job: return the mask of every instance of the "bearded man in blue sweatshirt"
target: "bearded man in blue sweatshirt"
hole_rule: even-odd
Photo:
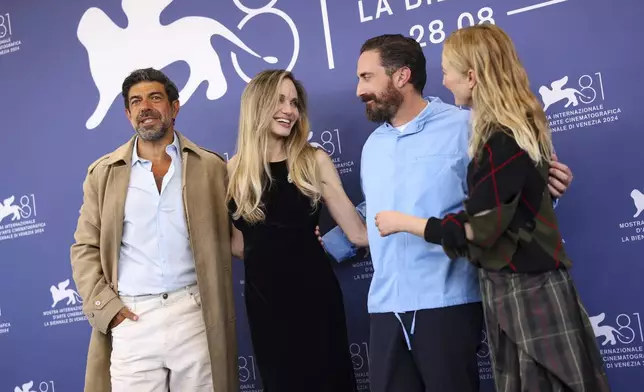
[[[393,210],[414,216],[441,217],[460,210],[466,197],[466,174],[468,162],[469,111],[444,103],[440,99],[421,95],[426,83],[426,60],[420,46],[414,39],[400,35],[384,35],[367,40],[361,49],[357,70],[358,78],[357,95],[365,102],[367,115],[370,120],[381,124],[368,138],[363,148],[361,160],[361,184],[366,201],[357,207],[366,219],[370,249],[374,272],[368,296],[368,310],[371,316],[370,337],[370,376],[372,392],[423,392],[427,390],[446,392],[479,392],[477,354],[483,323],[483,316],[477,269],[466,259],[450,260],[441,247],[427,242],[422,238],[403,232],[382,237],[376,225],[375,215],[381,211]],[[356,250],[337,226],[321,239],[328,252],[339,262],[356,255]],[[556,200],[561,196],[572,180],[572,172],[553,157],[549,189]]]

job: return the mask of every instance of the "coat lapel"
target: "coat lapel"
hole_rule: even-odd
[[[204,248],[201,241],[194,240],[204,235],[212,235],[203,230],[211,224],[207,220],[207,213],[208,209],[212,208],[212,201],[209,197],[210,188],[209,184],[205,183],[208,179],[207,169],[204,165],[202,157],[203,152],[199,147],[181,134],[175,130],[179,136],[179,139],[182,157],[182,192],[185,218],[188,231],[189,238],[198,275],[203,270],[205,261],[202,256]]]
[[[194,154],[199,154],[199,149],[191,141],[186,138],[179,132],[175,131],[178,135],[182,159],[182,192],[184,211],[186,224],[195,262],[197,262],[197,258],[194,254],[199,251],[195,248],[195,244],[193,240],[195,219],[198,217],[192,213],[200,208],[194,204],[198,201],[194,199],[198,194],[197,189],[201,188],[203,184],[199,184],[202,169],[198,157]]]
[[[112,234],[107,236],[112,242],[112,248],[111,255],[112,264],[109,269],[111,270],[111,282],[114,286],[114,290],[117,291],[118,274],[118,262],[120,254],[124,221],[124,211],[131,171],[132,155],[134,144],[134,136],[130,141],[122,146],[113,153],[108,162],[112,167],[106,186],[106,198],[104,204],[104,216],[108,217],[113,221],[103,223],[102,228],[109,228]]]
[[[187,184],[192,185],[192,181],[187,181],[188,175],[188,170],[192,169],[191,165],[188,165],[189,153],[185,150],[181,151],[182,157],[182,193],[183,203],[186,225],[188,232],[188,236],[192,245],[192,232],[190,224],[190,212],[188,200],[188,195],[192,195],[192,186],[188,187]]]
[[[114,232],[113,237],[114,241],[113,252],[113,260],[115,261],[112,266],[111,274],[113,283],[116,289],[118,278],[118,261],[120,257],[120,249],[122,241],[122,237],[124,221],[124,210],[130,176],[131,168],[131,164],[127,164],[119,166],[113,168],[112,174],[113,184],[112,182],[113,196],[112,219],[114,219],[113,230]]]

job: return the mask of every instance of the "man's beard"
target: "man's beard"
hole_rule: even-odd
[[[391,122],[392,118],[395,116],[403,102],[403,95],[394,86],[391,79],[385,91],[377,96],[373,94],[370,94],[361,96],[362,101],[366,103],[371,100],[373,102],[366,105],[366,113],[367,117],[370,121],[378,123]]]
[[[146,141],[156,141],[160,140],[165,136],[172,125],[172,120],[164,117],[157,111],[153,109],[149,109],[141,112],[137,117],[137,124],[136,131],[140,138]],[[141,122],[147,118],[153,118],[159,120],[157,123],[148,125],[143,124],[143,122]]]

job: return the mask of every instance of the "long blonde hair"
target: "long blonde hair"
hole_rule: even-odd
[[[463,28],[452,33],[445,41],[443,55],[447,62],[458,71],[465,75],[472,69],[476,82],[472,92],[473,111],[472,124],[472,132],[469,152],[472,157],[476,157],[491,134],[500,125],[506,127],[509,133],[536,164],[549,161],[553,150],[550,128],[541,105],[531,90],[527,74],[519,59],[513,43],[509,36],[497,25],[485,24]]]
[[[303,194],[310,198],[314,207],[321,199],[321,187],[314,149],[308,142],[310,127],[307,111],[307,102],[306,93],[301,83],[295,79],[292,73],[285,70],[265,70],[256,75],[245,88],[242,94],[236,155],[233,159],[227,192],[227,200],[233,200],[238,208],[233,213],[233,219],[242,218],[250,223],[257,223],[266,219],[261,198],[266,186],[270,186],[273,180],[269,163],[268,148],[272,122],[279,100],[281,82],[289,78],[297,90],[299,117],[285,141],[288,169],[290,178]]]

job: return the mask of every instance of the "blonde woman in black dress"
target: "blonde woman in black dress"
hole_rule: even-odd
[[[352,242],[359,246],[367,246],[366,227],[343,189],[338,173],[328,154],[322,150],[311,147],[307,141],[309,132],[305,91],[291,73],[283,70],[269,70],[258,74],[247,86],[242,96],[237,151],[229,163],[229,207],[233,220],[233,251],[245,264],[245,298],[252,342],[265,392],[355,392],[352,362],[350,357],[342,293],[330,261],[315,234],[322,203],[328,207],[330,213]]]

